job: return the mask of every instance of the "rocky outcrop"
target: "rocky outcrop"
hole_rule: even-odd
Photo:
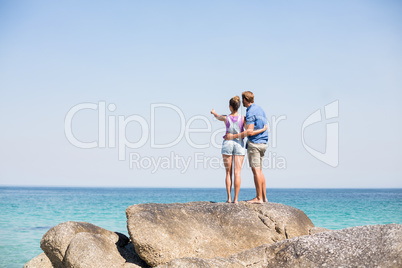
[[[236,205],[223,203],[199,202],[193,202],[182,204],[147,204],[133,205],[126,210],[127,218],[127,225],[131,240],[138,255],[150,265],[154,266],[166,263],[174,259],[188,257],[205,258],[224,257],[265,244],[271,244],[284,239],[309,234],[309,230],[314,226],[309,218],[301,210],[281,204],[269,203],[259,205],[242,202]]]
[[[51,268],[53,267],[52,264],[49,259],[46,255],[45,253],[42,253],[32,259],[23,266],[23,268]]]
[[[112,232],[86,222],[65,222],[50,229],[42,238],[41,247],[45,251],[24,265],[25,268],[72,268],[86,267],[91,268],[128,268],[156,266],[160,268],[193,267],[231,267],[235,268],[284,267],[402,267],[402,225],[395,224],[354,227],[335,231],[315,227],[302,211],[282,204],[270,203],[257,205],[245,203],[234,204],[203,202],[193,202],[182,204],[144,204],[131,206],[126,211],[128,228],[131,241],[123,234]]]
[[[95,234],[102,235],[107,238],[113,243],[117,243],[119,240],[119,235],[115,233],[86,222],[74,222],[70,221],[68,222],[62,223],[50,229],[43,237],[41,241],[41,247],[52,263],[56,267],[62,267],[65,253],[71,241],[77,234],[82,232]]]
[[[282,241],[270,247],[267,253],[268,256],[272,256],[268,260],[268,266],[273,267],[319,267],[325,265],[328,267],[402,267],[402,225],[391,224],[385,225],[365,226],[349,228],[343,230],[319,233],[311,236],[305,236],[297,238],[292,241]]]
[[[64,258],[63,263],[64,267],[102,267],[106,268],[113,267],[141,267],[132,263],[126,263],[126,261],[119,252],[115,244],[104,236],[97,234],[86,233],[84,232],[76,235],[71,241]]]
[[[41,241],[41,247],[55,268],[72,267],[78,268],[83,267],[146,267],[147,265],[136,255],[133,247],[128,238],[122,234],[109,231],[89,223],[81,222],[65,222],[50,229],[43,237]]]
[[[310,236],[305,236],[284,240],[271,245],[265,245],[233,255],[227,258],[202,259],[196,258],[186,258],[174,260],[164,265],[157,266],[158,268],[195,267],[214,267],[216,268],[223,267],[302,267],[402,267],[402,225],[394,224],[381,225],[354,227],[336,231],[321,232]]]

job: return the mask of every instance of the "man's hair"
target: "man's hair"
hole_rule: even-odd
[[[242,93],[242,98],[246,100],[246,101],[250,103],[254,103],[254,94],[250,91],[246,91]]]

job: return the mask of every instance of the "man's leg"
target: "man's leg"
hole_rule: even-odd
[[[254,179],[256,190],[256,197],[253,199],[248,201],[248,202],[253,203],[263,203],[264,199],[263,198],[263,176],[262,171],[260,167],[252,167],[253,175],[254,175]]]
[[[262,194],[263,202],[268,202],[266,192],[266,188],[265,177],[262,171],[262,170],[261,168],[262,184]]]
[[[250,165],[252,169],[254,177],[254,181],[256,189],[256,198],[252,199],[247,202],[254,203],[258,203],[267,202],[266,189],[265,179],[264,175],[262,171],[263,162],[263,158],[266,150],[266,144],[251,144],[252,147],[249,154],[249,151],[248,153]],[[250,144],[249,147],[250,149]]]
[[[252,168],[253,174],[254,183],[256,191],[256,197],[250,200],[247,200],[247,202],[254,203],[252,202],[258,201],[258,196],[259,190],[258,186],[259,187],[257,175],[255,173],[253,169],[255,168]]]
[[[258,171],[257,171],[259,164],[260,158],[260,154],[254,144],[250,142],[248,142],[247,154],[250,167],[251,167],[253,174],[254,182],[256,190],[256,197],[252,199],[247,201],[247,202],[254,203],[260,203],[260,201],[262,197],[260,193],[260,188]]]
[[[254,181],[254,183],[256,191],[256,197],[252,200],[257,201],[259,199],[259,195],[260,191],[259,187],[258,176],[256,168],[251,168],[252,170]]]
[[[264,162],[264,155],[267,148],[265,144],[261,144],[258,149],[259,149],[260,157],[260,168],[261,190],[262,198],[263,202],[268,202],[267,195],[267,188],[265,185],[265,177],[263,171],[262,173],[262,169]]]

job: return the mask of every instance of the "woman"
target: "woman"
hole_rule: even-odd
[[[226,172],[227,203],[231,203],[232,174],[232,164],[234,164],[234,185],[235,195],[232,203],[238,203],[238,196],[240,188],[241,182],[241,169],[246,151],[244,147],[244,142],[242,138],[238,139],[228,140],[223,140],[222,148],[221,152],[222,154]],[[240,100],[239,96],[234,96],[229,102],[230,116],[220,115],[217,114],[214,109],[210,112],[219,120],[225,122],[226,128],[226,133],[238,134],[244,131],[244,126],[245,118],[241,116],[237,112],[240,106]],[[263,129],[260,129],[252,132],[251,135],[256,135],[268,129],[266,124]]]

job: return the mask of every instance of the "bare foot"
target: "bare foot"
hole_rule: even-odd
[[[260,200],[256,197],[250,200],[247,200],[247,202],[252,202]]]
[[[257,204],[261,204],[264,202],[261,200],[257,199],[255,200],[254,198],[253,200],[249,200],[247,201],[248,203]]]
[[[236,200],[234,200],[233,203],[237,204],[239,202]]]
[[[264,202],[268,202],[267,198],[266,200],[265,198]]]
[[[227,200],[229,201],[226,201],[226,203],[232,203],[231,200]]]

